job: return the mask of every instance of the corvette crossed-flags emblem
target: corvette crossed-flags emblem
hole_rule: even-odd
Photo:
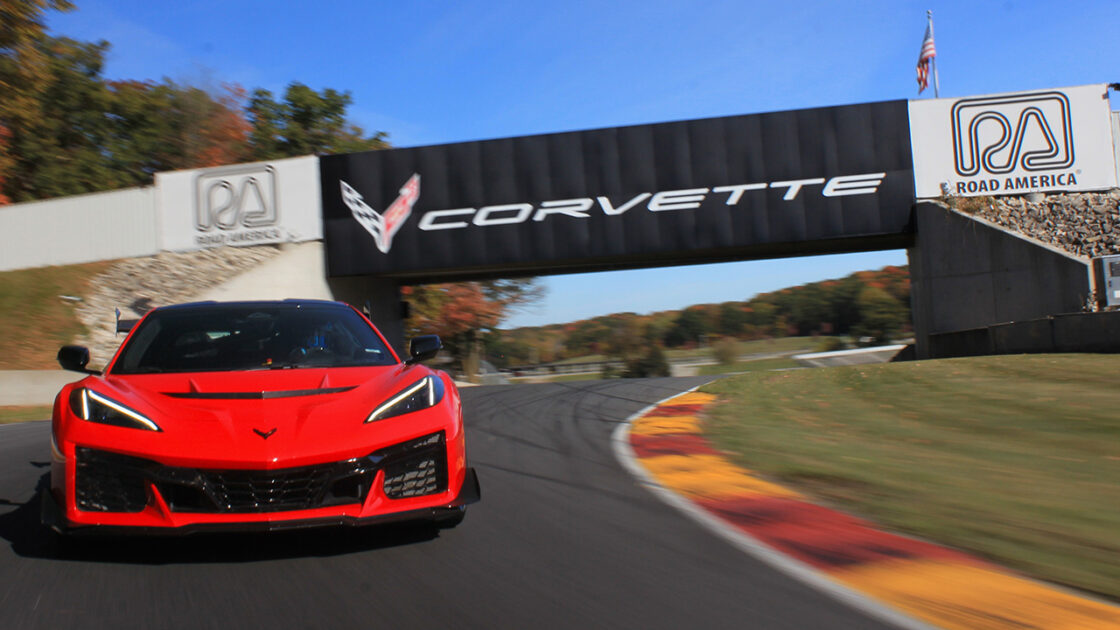
[[[364,202],[363,196],[347,183],[340,180],[342,197],[343,201],[350,210],[355,219],[370,233],[380,251],[387,254],[391,247],[393,237],[410,215],[420,193],[420,174],[413,174],[399,190],[400,194],[383,214],[377,212]]]

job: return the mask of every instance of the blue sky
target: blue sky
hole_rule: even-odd
[[[942,97],[1120,81],[1120,2],[1109,0],[970,2],[890,0],[854,2],[800,1],[677,2],[657,0],[606,2],[345,1],[341,2],[206,0],[178,3],[143,0],[74,0],[78,10],[47,19],[52,33],[112,43],[105,70],[108,78],[172,80],[216,87],[225,81],[282,92],[291,81],[352,92],[351,118],[366,129],[386,131],[395,146],[411,146],[560,131],[917,97],[914,70],[928,9],[933,9]],[[699,303],[746,299],[759,292],[907,261],[904,251],[870,253],[553,277],[545,279],[549,295],[539,306],[513,316],[506,325],[534,325],[622,311],[648,312]]]

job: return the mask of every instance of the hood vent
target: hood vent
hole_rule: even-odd
[[[332,394],[345,392],[357,388],[355,386],[293,390],[269,391],[234,392],[203,392],[197,391],[192,382],[192,391],[186,392],[163,392],[166,396],[183,399],[202,399],[221,400],[244,399],[272,399]]]

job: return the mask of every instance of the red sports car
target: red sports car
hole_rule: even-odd
[[[327,301],[288,300],[271,302],[192,303],[154,309],[136,323],[103,374],[87,369],[89,351],[69,345],[58,352],[62,367],[90,375],[61,389],[53,408],[51,482],[43,497],[43,522],[60,532],[188,533],[211,530],[276,529],[326,525],[360,525],[399,520],[424,520],[444,527],[457,525],[480,493],[476,474],[466,464],[460,396],[448,374],[421,365],[442,347],[438,336],[413,338],[408,359],[402,362],[368,319],[349,305]]]

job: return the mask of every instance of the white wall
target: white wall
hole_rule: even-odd
[[[155,175],[155,186],[74,196],[43,201],[0,206],[0,271],[154,255],[160,251],[186,251],[218,246],[311,241],[322,239],[321,197],[318,158],[313,155],[265,162],[161,173]]]
[[[327,282],[322,241],[285,245],[280,254],[250,269],[219,286],[192,297],[190,301],[214,300],[219,301],[246,300],[271,300],[291,298],[332,300],[333,296]]]
[[[1116,166],[1116,172],[1117,182],[1120,183],[1120,112],[1111,112],[1112,134],[1113,149]]]
[[[89,262],[152,255],[160,250],[157,232],[154,188],[145,187],[67,197],[0,207],[0,270],[8,270]]]

